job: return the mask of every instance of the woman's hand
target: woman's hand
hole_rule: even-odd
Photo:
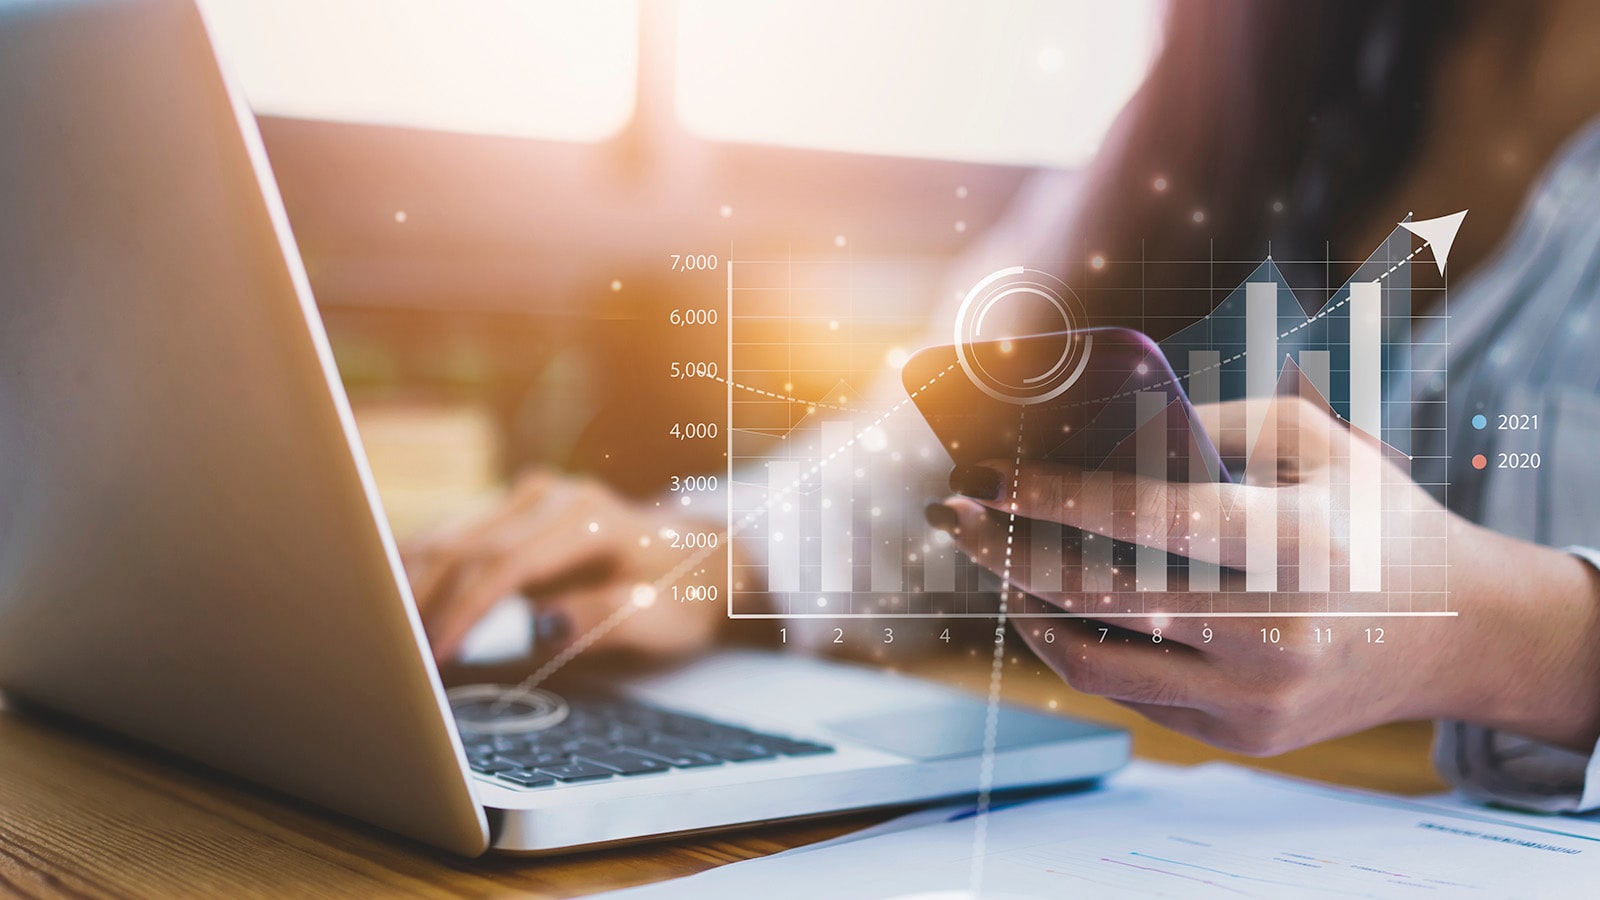
[[[437,660],[452,659],[469,629],[502,598],[520,593],[534,600],[542,656],[549,641],[558,647],[583,637],[630,605],[634,607],[602,635],[605,643],[670,655],[700,647],[712,640],[722,611],[716,604],[635,603],[637,590],[651,587],[686,561],[683,551],[670,549],[672,533],[696,525],[656,507],[626,501],[601,483],[542,471],[521,479],[500,507],[480,519],[433,534],[402,549],[405,567]]]
[[[1020,533],[1031,519],[1052,521],[1222,565],[1222,593],[1191,593],[1180,583],[1163,592],[1136,591],[1133,572],[1116,572],[1113,594],[1032,591],[1026,566],[1012,568],[1013,585],[1083,618],[1025,620],[1018,627],[1034,651],[1075,688],[1111,698],[1173,729],[1237,752],[1269,755],[1387,721],[1455,717],[1588,753],[1600,735],[1600,577],[1573,556],[1482,529],[1448,512],[1385,458],[1381,446],[1353,434],[1315,405],[1288,398],[1202,406],[1200,416],[1224,456],[1244,457],[1242,417],[1263,416],[1262,431],[1290,448],[1269,483],[1182,484],[1035,462],[992,461],[977,471],[958,469],[951,483],[978,499],[950,498],[945,524],[968,554],[997,573],[1003,569],[1012,512]],[[1332,592],[1244,593],[1246,515],[1275,517],[1279,560],[1296,560],[1300,540],[1331,549]],[[1382,471],[1382,484],[1357,487],[1383,491],[1383,582],[1389,593],[1349,593],[1350,517],[1337,512],[1336,486],[1349,484],[1351,471]],[[1275,619],[1174,617],[1172,613],[1243,611],[1361,612],[1411,609],[1412,597],[1446,598],[1458,617],[1375,620],[1329,616]],[[1383,644],[1369,643],[1363,629],[1382,625]],[[1094,614],[1126,611],[1140,615],[1095,621]],[[1064,572],[1080,562],[1064,558]]]

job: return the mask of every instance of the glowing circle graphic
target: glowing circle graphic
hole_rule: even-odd
[[[972,383],[990,397],[1019,406],[1051,401],[1072,386],[1087,366],[1092,340],[1088,335],[1068,334],[1086,326],[1087,319],[1074,292],[1063,281],[1048,273],[1019,266],[998,270],[977,283],[964,297],[954,325],[954,342],[959,363]],[[1009,358],[1012,339],[1043,335],[1060,338],[1049,344],[1050,353],[1038,355],[1038,340],[1029,340],[1033,351],[1026,360]],[[1015,326],[1025,318],[1028,324],[1024,334],[1017,334]],[[1016,314],[1032,307],[1035,315],[1023,317]],[[1051,317],[1059,317],[1059,325],[1046,321]],[[1011,321],[1004,321],[1009,310]]]

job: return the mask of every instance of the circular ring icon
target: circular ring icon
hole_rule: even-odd
[[[1053,400],[1071,387],[1086,368],[1093,339],[1088,335],[1072,336],[1066,334],[1083,328],[1087,320],[1075,294],[1063,281],[1045,272],[1018,266],[996,271],[977,283],[964,298],[954,324],[954,343],[960,365],[972,383],[990,397],[1020,406]],[[1060,336],[1058,353],[1054,343],[1049,345],[1049,352],[1040,354],[1032,370],[1007,372],[987,363],[978,347],[997,345],[1008,348],[1013,336],[993,333],[1000,329],[989,318],[997,308],[1010,304],[1044,305],[1061,318],[1059,329],[1030,327],[1031,334]]]
[[[477,734],[499,734],[537,731],[551,727],[565,720],[570,712],[565,699],[547,691],[519,686],[490,684],[472,684],[452,688],[446,693],[460,731]]]

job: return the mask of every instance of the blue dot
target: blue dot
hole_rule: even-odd
[[[1481,414],[1473,416],[1471,423],[1474,429],[1481,430],[1485,428],[1487,424],[1487,420],[1485,416]]]

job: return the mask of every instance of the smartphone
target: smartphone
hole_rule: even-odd
[[[902,380],[911,398],[955,464],[1008,463],[1018,458],[1059,462],[1084,470],[1124,472],[1178,482],[1213,482],[1233,480],[1158,344],[1141,332],[1123,328],[1097,328],[928,348],[915,353],[902,369]],[[1088,560],[1088,533],[1066,527],[1062,533],[1064,555],[1077,554],[1084,567],[1083,590],[1089,590],[1090,569],[1109,570],[1094,591],[1112,590],[1117,571],[1132,572],[1140,565],[1142,547],[1112,539],[1097,562]],[[1180,555],[1166,554],[1167,575],[1188,578],[1192,564]]]
[[[1172,482],[1232,481],[1209,436],[1202,428],[1182,384],[1154,340],[1133,329],[1107,327],[926,348],[913,355],[902,369],[902,383],[955,464],[1024,459],[1062,462],[1087,470],[1109,470],[1161,476]]]

